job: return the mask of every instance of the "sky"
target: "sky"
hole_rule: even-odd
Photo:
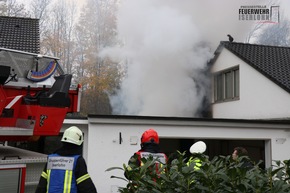
[[[213,53],[221,41],[228,41],[227,34],[231,34],[236,42],[244,42],[249,32],[253,25],[257,24],[257,21],[240,21],[238,15],[241,6],[258,5],[268,6],[275,5],[279,1],[253,0],[220,0],[216,1],[212,0],[184,0],[180,1],[174,0],[122,0],[118,15],[118,29],[119,39],[124,42],[124,46],[120,47],[113,47],[103,50],[102,56],[108,56],[117,61],[126,61],[128,70],[127,76],[122,83],[121,88],[116,95],[110,97],[112,107],[115,114],[151,116],[190,117],[198,117],[198,111],[201,107],[204,96],[208,96],[210,87],[210,78],[201,73],[206,67],[207,62],[213,57]],[[281,0],[282,2],[280,9],[288,13],[289,1],[285,0]]]

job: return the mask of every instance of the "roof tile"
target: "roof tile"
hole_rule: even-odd
[[[39,21],[38,19],[26,18],[14,17],[0,16],[0,47],[28,52],[35,53],[39,54],[40,50],[39,26]]]

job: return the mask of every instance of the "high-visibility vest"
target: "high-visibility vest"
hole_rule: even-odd
[[[198,158],[196,158],[190,157],[190,158],[186,164],[187,164],[188,167],[191,163],[192,163],[196,164],[194,166],[194,171],[200,170],[200,169],[202,165],[202,161]],[[191,184],[195,182],[195,180],[191,180],[189,183]]]
[[[47,193],[77,193],[77,183],[80,182],[76,178],[74,172],[79,155],[71,156],[61,156],[57,154],[52,154],[48,156],[47,168],[46,173],[42,171],[42,177],[43,177],[48,180],[47,181]]]
[[[195,163],[194,168],[195,172],[197,170],[200,170],[201,165],[202,167],[202,162],[199,158],[195,158],[191,157],[190,158],[187,163],[187,167],[188,166],[193,162]]]

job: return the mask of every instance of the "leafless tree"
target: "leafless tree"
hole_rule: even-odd
[[[290,22],[288,18],[284,17],[283,12],[280,11],[277,16],[278,18],[278,22],[261,22],[254,25],[254,26],[249,33],[245,41],[245,42],[249,43],[253,43],[266,45],[281,46],[289,46],[290,44]],[[270,8],[270,5],[275,5],[276,3],[275,1],[271,1],[267,4]]]
[[[257,23],[257,24],[253,26],[253,27],[249,32],[245,40],[246,43],[251,43],[259,36],[259,32],[262,31],[265,24],[266,23]]]
[[[290,46],[290,25],[289,20],[284,19],[284,20],[276,24],[271,24],[273,25],[268,26],[263,30],[262,30],[260,34],[257,38],[255,42],[255,43],[259,44],[277,46]]]
[[[2,0],[0,3],[0,15],[5,16],[21,17],[25,17],[28,16],[28,13],[26,9],[25,10],[25,5],[23,3],[19,3],[15,0]]]
[[[52,6],[49,12],[51,14],[48,16],[49,20],[42,24],[47,28],[42,37],[42,42],[43,52],[59,57],[63,67],[66,73],[72,73],[72,65],[75,57],[74,52],[74,38],[73,34],[75,22],[77,16],[75,15],[76,9],[76,1],[70,1],[60,0]]]
[[[30,13],[32,18],[35,18],[39,19],[39,25],[41,30],[40,31],[40,37],[42,40],[42,36],[46,33],[49,28],[48,22],[49,20],[50,15],[49,14],[49,6],[51,3],[51,1],[49,0],[32,0],[31,4],[30,5]]]

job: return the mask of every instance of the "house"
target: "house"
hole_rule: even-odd
[[[5,48],[11,49],[38,54],[40,51],[39,27],[39,19],[16,17],[0,16],[0,47]]]
[[[85,133],[84,155],[87,160],[89,171],[99,191],[104,192],[117,192],[118,186],[125,186],[126,183],[116,179],[110,179],[111,175],[123,177],[122,171],[105,172],[109,168],[126,164],[130,156],[140,148],[140,137],[143,131],[151,127],[157,130],[160,136],[161,148],[169,155],[176,150],[185,151],[196,141],[203,140],[207,145],[206,153],[210,158],[216,155],[230,155],[234,146],[243,146],[247,148],[251,157],[254,161],[263,160],[266,168],[272,165],[272,160],[285,160],[290,158],[289,148],[290,144],[290,123],[289,119],[290,111],[290,83],[289,72],[290,48],[248,44],[231,42],[221,42],[211,62],[213,78],[212,110],[213,118],[193,118],[159,117],[117,116],[89,115],[87,121],[82,121],[66,119],[64,123],[64,128],[74,124],[80,126]]]
[[[212,93],[212,112],[213,118],[242,119],[290,119],[290,47],[282,47],[230,42],[221,42],[215,53],[215,56],[212,61],[213,86]]]

